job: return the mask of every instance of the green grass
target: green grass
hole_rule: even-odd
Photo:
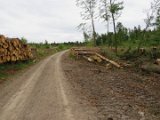
[[[34,58],[33,60],[23,61],[19,61],[14,63],[10,63],[0,64],[0,82],[5,81],[3,80],[7,80],[8,77],[12,77],[15,73],[16,74],[22,70],[27,68],[32,65],[47,57],[48,56],[49,56],[56,53],[57,52],[63,50],[62,48],[57,49],[57,47],[53,47],[47,46],[43,44],[41,45],[31,45],[31,47],[36,49],[36,52],[34,54]]]
[[[22,61],[14,63],[9,63],[1,64],[0,67],[0,79],[5,79],[13,75],[14,75],[21,70],[26,68],[35,63],[31,60],[27,61]]]
[[[3,80],[8,79],[6,78],[11,77],[19,72],[24,69],[30,66],[47,57],[48,56],[55,54],[55,53],[69,48],[72,46],[67,46],[62,44],[56,47],[51,46],[43,44],[33,44],[35,45],[31,45],[31,47],[36,49],[36,52],[34,54],[34,58],[33,60],[23,61],[19,61],[14,63],[10,63],[0,64],[0,83]]]

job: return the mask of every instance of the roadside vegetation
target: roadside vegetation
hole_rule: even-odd
[[[0,80],[1,82],[5,80],[9,77],[14,75],[24,69],[29,67],[30,66],[34,64],[40,60],[52,54],[56,53],[56,49],[54,48],[47,48],[47,45],[43,44],[30,44],[30,46],[32,49],[32,53],[34,57],[33,59],[26,60],[22,61],[10,62],[4,63],[0,65]],[[22,41],[26,43],[28,42],[23,38]]]
[[[124,1],[118,0],[99,0],[101,1],[93,0],[77,0],[77,6],[81,8],[82,10],[81,14],[83,21],[78,27],[83,33],[86,48],[87,47],[91,47],[96,46],[101,48],[104,55],[109,58],[111,59],[120,60],[124,60],[135,65],[135,67],[140,67],[143,65],[152,66],[156,61],[156,60],[160,58],[160,0],[153,0],[150,5],[150,6],[144,13],[146,17],[144,19],[144,25],[146,26],[139,25],[135,26],[132,28],[128,28],[123,25],[123,23],[119,22],[119,19],[123,13],[123,9],[125,8]],[[95,23],[96,19],[101,20],[106,23],[107,27],[107,32],[102,34],[99,34],[96,30]],[[92,27],[87,27],[90,26]]]
[[[23,61],[9,62],[5,63],[0,65],[0,82],[2,82],[7,79],[7,78],[12,76],[31,66],[32,65],[36,64],[36,63],[45,58],[48,56],[52,55],[60,51],[68,49],[74,46],[84,46],[84,43],[78,42],[59,43],[48,43],[48,41],[46,41],[43,43],[28,43],[26,38],[22,37],[24,38],[21,38],[21,41],[26,44],[27,44],[31,47],[33,56],[33,58],[28,60]]]
[[[85,39],[86,46],[94,46],[92,45],[99,46],[106,46],[112,48],[114,48],[116,54],[117,52],[118,54],[118,48],[129,49],[129,51],[133,49],[141,50],[139,48],[158,47],[160,46],[160,1],[158,0],[154,0],[151,4],[150,8],[148,8],[144,14],[146,14],[146,18],[144,18],[145,28],[140,25],[135,26],[132,30],[132,28],[128,28],[123,25],[124,24],[118,21],[118,20],[121,16],[122,13],[123,15],[123,9],[125,8],[124,3],[123,1],[117,0],[102,0],[98,1],[88,0],[77,0],[77,6],[81,8],[82,10],[81,15],[84,22],[79,25],[78,28],[83,31],[84,41]],[[100,19],[106,23],[107,25],[107,33],[99,34],[95,27],[95,19]],[[113,32],[109,30],[113,25]],[[94,16],[98,14],[100,15],[98,16]],[[90,25],[93,27],[88,27]]]

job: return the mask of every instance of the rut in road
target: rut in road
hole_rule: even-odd
[[[71,87],[67,82],[62,70],[61,65],[61,56],[67,51],[64,51],[49,57],[43,61],[36,65],[25,73],[21,77],[17,78],[24,81],[24,82],[21,86],[16,89],[14,94],[8,98],[4,104],[0,109],[0,120],[97,120],[96,116],[94,116],[95,112],[95,110],[89,107],[85,106],[85,107],[81,105],[76,101],[77,97],[74,93],[74,91],[71,91],[70,87]],[[0,102],[4,100],[0,94],[1,100]],[[13,87],[12,84],[15,85],[12,83],[9,85]],[[6,90],[8,88],[5,88],[4,91]],[[16,85],[15,88],[17,87]],[[4,99],[6,98],[5,96]]]

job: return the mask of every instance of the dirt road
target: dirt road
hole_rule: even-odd
[[[5,85],[1,85],[0,88],[0,120],[91,120],[96,120],[96,117],[94,117],[96,109],[88,107],[83,103],[78,98],[70,88],[71,88],[70,84],[68,84],[61,68],[61,56],[67,51],[64,51],[51,56],[32,67],[21,75],[20,77],[16,77],[10,82],[6,82]]]

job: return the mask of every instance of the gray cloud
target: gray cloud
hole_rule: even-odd
[[[76,7],[75,2],[75,0],[11,0],[0,0],[0,34],[3,34],[10,37],[20,37],[24,36],[25,37],[31,42],[44,42],[42,41],[47,40],[50,42],[54,42],[73,41],[82,40],[83,38],[81,32],[78,31],[76,27],[78,24],[82,22],[82,21],[79,14],[80,13],[80,9]],[[122,17],[118,20],[121,21],[125,26],[129,27],[133,27],[136,26],[140,24],[144,25],[143,22],[145,15],[143,12],[144,9],[148,8],[151,0],[146,1],[146,0],[133,1],[131,0],[125,0],[125,8],[123,12]],[[96,28],[98,32],[103,33],[101,32],[106,32],[106,29],[103,22],[97,20]]]

